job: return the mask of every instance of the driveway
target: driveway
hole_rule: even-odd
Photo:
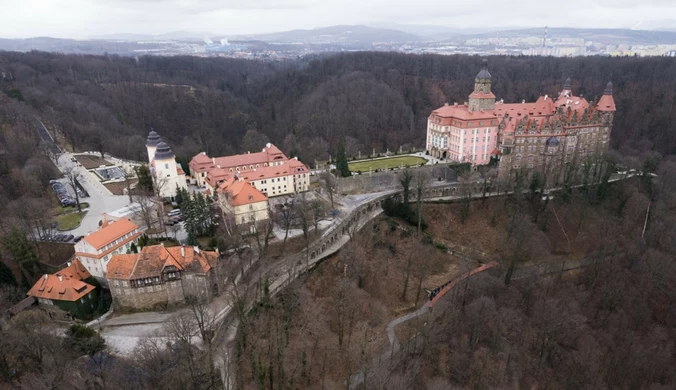
[[[97,230],[103,213],[114,211],[130,204],[128,197],[112,195],[95,176],[81,166],[71,161],[73,154],[69,153],[64,153],[58,157],[57,165],[62,172],[71,167],[75,167],[80,176],[79,182],[89,195],[89,197],[80,199],[80,201],[89,203],[89,208],[79,227],[68,232],[69,234],[78,235],[86,235]]]

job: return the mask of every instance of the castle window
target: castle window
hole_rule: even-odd
[[[480,121],[479,125],[482,126],[484,125],[484,122],[482,121]]]
[[[165,165],[165,169],[169,169],[169,165],[167,162]]]

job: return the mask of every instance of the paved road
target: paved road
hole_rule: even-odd
[[[89,208],[79,227],[68,232],[74,235],[86,235],[97,230],[103,213],[114,211],[130,204],[128,197],[112,195],[108,189],[103,186],[100,181],[84,168],[71,161],[73,154],[69,153],[62,153],[57,160],[57,166],[63,172],[72,167],[77,170],[80,176],[79,182],[90,196],[80,201],[89,203]]]

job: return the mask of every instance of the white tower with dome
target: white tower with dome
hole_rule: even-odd
[[[148,137],[146,145],[149,160],[149,164],[156,190],[160,197],[173,200],[176,195],[177,188],[188,189],[185,174],[175,160],[175,156],[168,144],[164,142],[161,138],[155,131],[151,131]]]

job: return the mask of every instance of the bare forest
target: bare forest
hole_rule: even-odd
[[[347,156],[424,146],[426,121],[432,110],[449,103],[466,101],[481,61],[481,57],[424,55],[361,52],[275,63],[245,60],[184,57],[139,57],[60,55],[39,52],[21,53],[0,53],[0,89],[13,99],[33,108],[64,145],[77,151],[87,150],[108,152],[119,157],[141,160],[144,156],[143,141],[151,127],[168,141],[181,160],[185,161],[200,151],[215,155],[259,150],[267,140],[276,143],[287,153],[309,163],[336,155],[339,140],[344,137]],[[536,57],[495,57],[489,59],[494,94],[507,102],[535,101],[539,95],[556,95],[567,76],[572,78],[574,91],[591,101],[599,98],[609,78],[614,82],[617,111],[611,140],[615,149],[631,155],[654,150],[666,155],[676,153],[676,62],[671,58],[613,58],[593,57],[568,59]]]
[[[396,389],[513,388],[668,389],[676,387],[676,240],[676,61],[672,58],[584,58],[489,57],[495,95],[507,101],[535,100],[538,95],[555,95],[566,77],[572,77],[574,92],[594,101],[610,78],[613,82],[616,111],[607,167],[636,170],[633,177],[611,183],[607,179],[542,195],[539,182],[500,183],[515,195],[471,200],[469,195],[450,203],[413,202],[404,218],[381,215],[361,228],[349,231],[350,243],[273,297],[260,279],[252,311],[233,304],[238,323],[228,377],[240,389]],[[145,138],[152,127],[168,142],[184,166],[200,150],[215,155],[258,150],[268,141],[309,164],[335,156],[340,143],[347,156],[423,146],[428,114],[446,102],[465,102],[481,63],[481,57],[359,52],[278,62],[186,57],[123,57],[1,52],[0,61],[0,307],[2,313],[25,297],[26,290],[46,271],[54,251],[34,242],[58,203],[47,183],[60,175],[36,129],[41,119],[63,150],[105,152],[121,158],[146,160]],[[167,324],[175,350],[145,339],[131,360],[115,355],[96,332],[87,327],[59,328],[37,311],[20,312],[0,329],[0,388],[49,389],[83,388],[212,389],[222,385],[211,358],[211,345],[205,335],[181,331],[201,323],[195,305],[192,314]],[[301,213],[304,235],[268,246],[269,226],[254,234],[256,251],[264,264],[309,245],[311,228],[325,212],[308,208]],[[458,282],[429,309],[429,293],[492,261],[499,265]],[[488,166],[458,177],[468,188],[492,176]],[[219,230],[219,240],[243,249],[240,237]],[[320,182],[339,202],[340,188],[323,176]],[[409,176],[405,200],[424,187]],[[288,231],[291,217],[280,212],[278,223]],[[202,338],[208,348],[200,351],[191,339]]]

